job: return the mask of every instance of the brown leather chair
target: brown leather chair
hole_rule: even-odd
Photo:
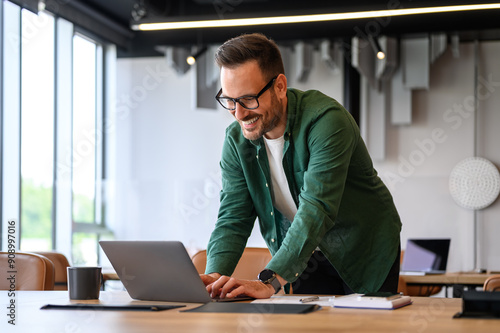
[[[403,275],[399,277],[398,291],[403,293],[404,295],[413,296],[429,296],[434,295],[438,293],[442,290],[442,286],[436,285],[423,286],[413,285],[407,285]],[[404,250],[401,250],[400,265],[403,262]]]
[[[483,290],[486,291],[500,291],[500,275],[495,275],[488,277],[483,286]]]
[[[23,252],[16,252],[14,257],[7,252],[0,252],[0,290],[7,290],[11,289],[11,280],[9,279],[13,274],[15,278],[15,290],[54,290],[54,278],[55,274],[54,265],[49,259],[42,255],[33,253]],[[10,267],[9,259],[13,259],[15,267],[10,268]],[[10,273],[11,270],[16,273]]]
[[[403,295],[414,296],[429,296],[434,295],[438,293],[442,290],[442,286],[436,285],[423,286],[413,285],[408,285],[405,280],[404,276],[400,276],[399,279],[398,289],[398,293],[403,293]]]
[[[268,249],[264,248],[246,247],[232,275],[232,277],[240,279],[249,279],[253,280],[257,279],[258,274],[263,270],[272,257]],[[196,253],[192,258],[192,260],[199,274],[204,274],[207,260],[206,250],[203,250]]]
[[[42,255],[51,260],[54,265],[55,273],[55,283],[54,290],[68,290],[67,279],[67,267],[70,267],[70,264],[67,258],[64,254],[57,252],[49,251],[51,252],[38,252],[34,252],[41,255]]]

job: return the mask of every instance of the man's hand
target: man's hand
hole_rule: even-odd
[[[201,278],[205,286],[210,285],[221,277],[221,274],[217,273],[211,273],[209,274],[200,274],[200,278]]]
[[[212,298],[219,296],[221,298],[232,298],[243,294],[255,298],[270,298],[275,292],[273,287],[258,280],[249,280],[237,279],[227,276],[220,276],[216,281],[210,284],[206,285],[206,289],[210,294]]]

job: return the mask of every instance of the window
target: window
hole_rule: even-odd
[[[95,204],[96,154],[96,105],[96,44],[76,34],[73,39],[73,119],[72,123],[73,133],[73,163],[72,167],[73,219],[76,222],[89,223],[94,223],[95,219]]]
[[[97,265],[98,259],[97,255],[99,234],[102,229],[102,224],[100,198],[100,180],[102,173],[101,155],[103,142],[100,127],[100,121],[103,117],[102,110],[102,95],[99,82],[102,78],[102,46],[95,42],[78,34],[73,37],[73,103],[72,138],[73,146],[72,151],[73,155],[72,164],[72,218],[75,227],[73,235],[73,261],[77,264]]]
[[[0,224],[4,236],[7,227],[4,221],[14,218],[18,221],[17,246],[23,251],[45,251],[54,249],[68,255],[74,265],[97,265],[99,261],[99,240],[110,232],[105,227],[102,193],[104,135],[102,130],[105,108],[104,62],[111,65],[116,59],[115,49],[90,36],[85,32],[77,30],[72,23],[43,11],[37,15],[10,2],[0,2],[0,22],[2,27],[0,31],[2,71],[0,76],[2,93],[0,133],[4,133],[1,150],[1,208],[2,220]],[[0,250],[5,250],[7,245],[4,237],[0,240]]]
[[[54,18],[46,13],[35,14],[26,10],[22,10],[21,20],[22,24],[21,33],[21,159],[21,238],[20,248],[24,251],[36,250],[41,251],[51,250],[53,246],[53,227],[52,218],[53,212],[54,150]]]

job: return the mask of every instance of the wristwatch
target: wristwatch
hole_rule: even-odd
[[[279,292],[280,291],[282,286],[281,285],[279,281],[276,277],[276,273],[273,271],[269,269],[265,269],[259,273],[258,278],[259,280],[265,284],[269,284],[272,285],[275,290],[275,294]]]

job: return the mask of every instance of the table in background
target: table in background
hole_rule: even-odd
[[[120,279],[117,274],[115,270],[111,267],[104,267],[102,268],[103,284],[103,290],[105,290],[106,283],[109,281],[120,281]]]
[[[184,313],[179,310],[195,307],[200,304],[189,304],[184,308],[156,312],[69,310],[39,310],[44,304],[66,304],[70,302],[66,291],[18,291],[16,299],[16,327],[7,324],[6,307],[10,299],[6,291],[0,291],[0,306],[2,310],[0,332],[35,332],[39,333],[76,332],[86,333],[113,332],[127,333],[132,332],[218,332],[270,332],[274,333],[289,332],[330,332],[334,331],[351,332],[462,332],[491,332],[497,330],[500,324],[499,320],[483,319],[452,319],[453,315],[461,310],[461,299],[422,297],[413,297],[414,304],[395,310],[344,309],[340,308],[324,307],[320,310],[309,314],[270,314]],[[133,301],[126,292],[117,292],[103,291],[99,301],[84,301],[88,303],[121,304],[129,303],[148,304],[160,304],[164,302]]]
[[[426,286],[436,286],[453,287],[453,297],[462,297],[464,288],[473,289],[477,287],[482,287],[488,277],[499,274],[489,273],[481,273],[459,272],[454,273],[437,274],[419,275],[401,275],[402,279],[406,282],[407,285]],[[446,297],[448,293],[447,289],[445,289]]]

